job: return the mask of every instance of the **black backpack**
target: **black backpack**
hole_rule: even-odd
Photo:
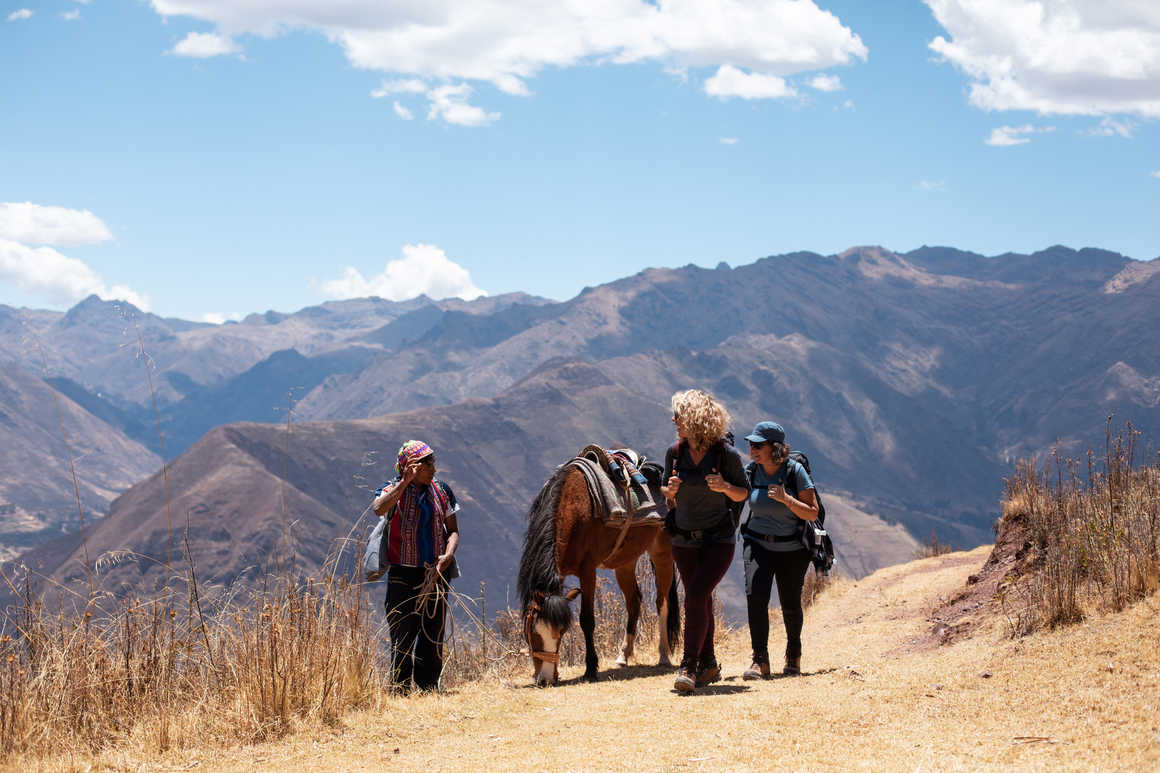
[[[826,511],[815,482],[815,498],[818,509],[818,515],[815,522],[801,520],[798,528],[801,541],[809,552],[816,572],[820,574],[829,574],[835,561],[835,554],[831,538],[824,527]],[[791,451],[789,458],[804,467],[813,482],[813,476],[808,458],[803,452]],[[744,468],[751,489],[756,488],[755,479],[757,463],[752,461]],[[798,498],[796,475],[786,475],[786,488],[794,497]]]
[[[719,473],[723,470],[726,456],[726,447],[733,445],[733,434],[729,431],[722,439],[710,446],[707,453],[713,455],[712,468]],[[737,502],[725,497],[733,531],[738,528],[742,511],[747,499]],[[681,452],[681,447],[686,441],[681,440],[669,447],[674,457],[674,471]]]

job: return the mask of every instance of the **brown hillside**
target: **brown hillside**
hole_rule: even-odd
[[[290,426],[243,424],[217,428],[169,467],[170,504],[167,510],[163,476],[157,474],[120,497],[88,541],[92,557],[128,549],[140,556],[105,569],[99,581],[109,590],[147,594],[162,583],[170,544],[169,515],[175,526],[173,560],[184,575],[183,533],[188,519],[190,545],[199,576],[216,584],[254,577],[273,562],[276,550],[287,560],[282,541],[286,523],[300,558],[299,571],[314,573],[327,553],[353,532],[358,537],[371,523],[365,512],[374,488],[392,476],[393,452],[404,439],[425,437],[437,450],[439,474],[451,483],[462,505],[461,590],[474,595],[485,580],[491,607],[511,605],[528,504],[553,469],[589,442],[633,442],[667,423],[668,405],[625,390],[597,367],[583,363],[566,363],[541,371],[494,399],[352,422],[309,422]],[[830,519],[842,570],[859,575],[912,556],[916,542],[903,528],[889,526],[836,494]],[[67,585],[85,578],[79,549],[64,551],[52,546],[24,557],[26,562]],[[658,458],[662,447],[641,449]],[[728,581],[739,588],[740,574]]]
[[[326,771],[337,769],[470,770],[554,769],[581,770],[1154,770],[1160,763],[1160,607],[1155,596],[1122,613],[1094,618],[1084,625],[1012,640],[1002,618],[990,617],[963,640],[937,648],[907,647],[927,635],[933,612],[981,566],[991,547],[885,568],[864,579],[833,585],[806,613],[804,676],[746,683],[737,676],[747,663],[748,645],[744,629],[727,635],[720,648],[725,680],[684,698],[673,693],[671,672],[638,665],[621,670],[606,666],[598,684],[579,683],[580,666],[564,672],[560,687],[536,690],[525,673],[463,685],[443,694],[384,700],[372,710],[348,716],[338,726],[308,726],[286,740],[241,748],[215,743],[212,721],[173,731],[186,741],[159,753],[148,725],[99,757],[36,761],[47,766],[220,770],[252,769]]]

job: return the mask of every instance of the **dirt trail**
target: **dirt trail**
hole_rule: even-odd
[[[886,568],[860,581],[839,581],[806,613],[804,676],[746,683],[738,676],[748,663],[747,632],[734,632],[720,652],[725,680],[686,698],[672,692],[672,673],[641,665],[619,670],[605,662],[600,684],[576,683],[577,673],[564,672],[565,683],[554,689],[533,689],[527,680],[473,684],[450,693],[395,701],[387,713],[351,715],[340,732],[299,734],[285,741],[236,750],[171,753],[145,764],[154,769],[378,770],[388,766],[400,770],[769,770],[924,770],[995,769],[1158,770],[1160,763],[1160,599],[1154,597],[1127,611],[1067,629],[1016,640],[1009,639],[1001,615],[975,618],[970,637],[939,646],[933,616],[984,563],[989,547]],[[108,754],[100,762],[137,769],[143,761]]]

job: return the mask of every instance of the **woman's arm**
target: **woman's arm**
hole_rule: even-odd
[[[769,490],[770,497],[785,504],[796,517],[809,521],[816,521],[818,514],[818,510],[815,490],[811,488],[800,491],[797,498],[792,497],[783,486],[771,486]]]
[[[449,514],[444,519],[444,524],[448,534],[445,552],[437,558],[436,567],[440,573],[444,572],[450,564],[458,547],[459,541],[459,536],[457,522],[457,518],[455,514]]]
[[[392,510],[398,502],[407,486],[413,481],[419,470],[419,462],[412,462],[404,468],[401,479],[384,488],[381,494],[372,501],[372,508],[376,515],[382,517]]]
[[[711,491],[723,494],[733,502],[740,502],[748,498],[750,491],[744,468],[739,455],[736,451],[730,450],[723,455],[725,469],[720,471],[715,470],[705,478],[708,486]]]

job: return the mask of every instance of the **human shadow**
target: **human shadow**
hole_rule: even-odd
[[[697,688],[693,692],[687,693],[681,693],[674,688],[671,692],[686,697],[698,697],[718,695],[732,695],[750,691],[752,688],[746,684],[730,684],[714,683],[709,685]]]

